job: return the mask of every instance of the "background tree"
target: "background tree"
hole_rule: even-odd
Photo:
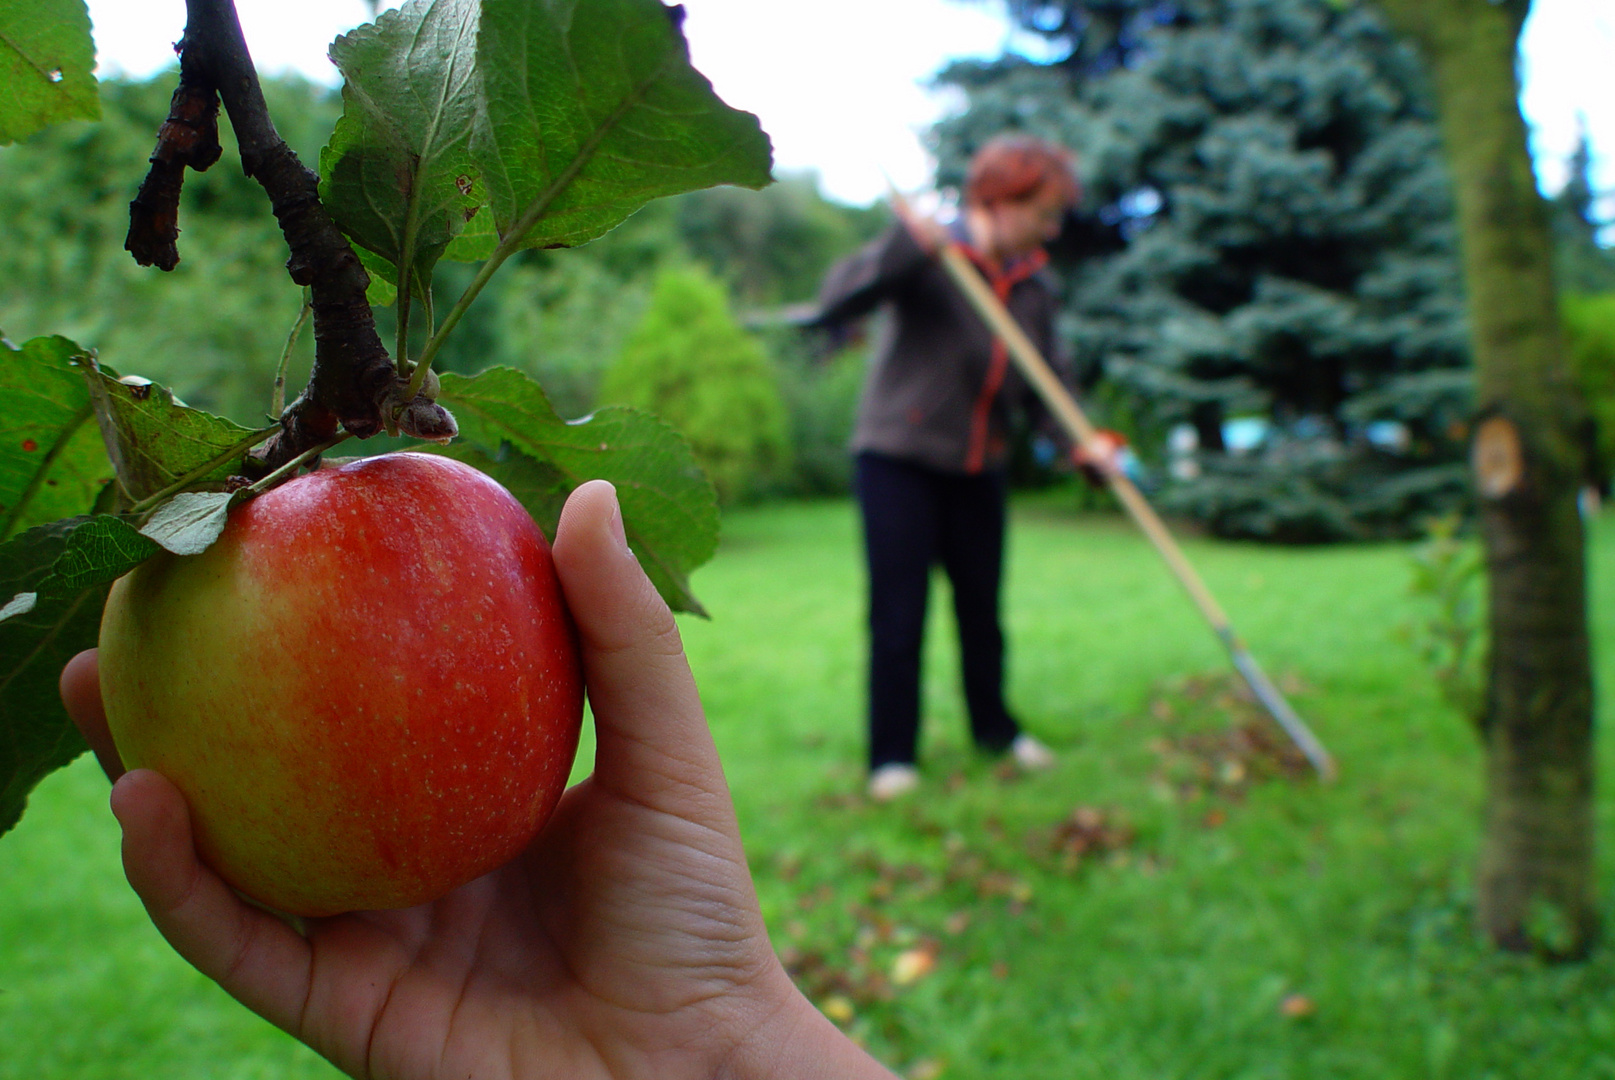
[[[1025,128],[1075,148],[1093,200],[1128,239],[1124,251],[1069,261],[1067,333],[1082,369],[1112,384],[1112,421],[1137,427],[1147,454],[1174,424],[1193,425],[1201,452],[1194,480],[1163,492],[1163,506],[1196,516],[1222,534],[1302,541],[1403,534],[1463,499],[1462,438],[1471,385],[1448,180],[1440,160],[1434,114],[1418,61],[1372,11],[1316,0],[1184,0],[1171,4],[1012,4],[1024,25],[1069,46],[1068,58],[1045,66],[1021,60],[954,66],[941,80],[964,90],[969,108],[936,131],[944,180],[957,182],[974,147],[997,130]],[[1236,417],[1262,417],[1268,434],[1259,452],[1227,454],[1224,424]]]
[[[732,187],[707,189],[680,197],[673,206],[679,235],[690,256],[704,264],[728,284],[738,306],[743,310],[812,300],[830,264],[875,234],[888,220],[883,207],[856,208],[829,202],[819,192],[815,173],[782,176],[774,185],[757,192]]]
[[[1592,455],[1588,478],[1602,494],[1609,495],[1609,480],[1615,473],[1615,252],[1601,243],[1601,233],[1615,223],[1615,215],[1600,208],[1615,192],[1599,192],[1592,181],[1592,157],[1585,131],[1569,164],[1566,186],[1551,201],[1551,220],[1554,244],[1554,262],[1567,357],[1575,381],[1586,402],[1588,413],[1585,443]]]
[[[656,413],[684,435],[725,503],[756,493],[782,474],[790,457],[787,422],[774,371],[762,346],[734,320],[722,285],[699,268],[665,269],[657,279],[644,316],[606,373],[600,390],[601,404],[632,405]]]
[[[1565,334],[1566,357],[1588,410],[1587,424],[1589,429],[1585,443],[1591,450],[1588,479],[1604,497],[1610,495],[1610,478],[1615,475],[1615,291],[1591,295],[1563,294],[1560,299],[1561,319]]]
[[[1480,417],[1472,453],[1490,588],[1490,660],[1481,734],[1486,746],[1488,789],[1477,895],[1479,922],[1498,945],[1561,957],[1584,956],[1598,930],[1594,862],[1592,689],[1585,595],[1584,538],[1576,499],[1585,469],[1578,437],[1583,417],[1564,354],[1554,287],[1552,238],[1545,204],[1538,194],[1518,104],[1517,43],[1530,0],[1477,4],[1459,0],[1381,0],[1396,22],[1417,40],[1433,65],[1446,148],[1455,183],[1470,308]]]
[[[1600,233],[1615,223],[1615,215],[1600,207],[1605,198],[1615,198],[1615,191],[1600,192],[1593,183],[1591,149],[1584,130],[1570,161],[1566,184],[1552,200],[1552,225],[1554,237],[1555,269],[1559,288],[1566,293],[1589,294],[1615,292],[1615,253],[1600,242]]]
[[[170,72],[145,81],[103,80],[101,122],[68,121],[0,152],[0,329],[16,341],[56,331],[92,343],[119,369],[155,378],[198,407],[245,419],[262,418],[271,406],[266,389],[297,312],[297,296],[285,288],[281,239],[258,186],[239,172],[232,128],[222,127],[226,159],[222,166],[190,175],[181,195],[182,260],[161,280],[134,264],[124,249],[129,201],[146,169],[152,135],[167,114],[174,77]],[[665,267],[701,264],[724,283],[743,319],[764,323],[783,306],[810,301],[828,265],[882,227],[883,210],[844,206],[822,197],[811,175],[788,176],[760,192],[724,186],[653,202],[606,235],[578,249],[521,251],[490,282],[442,348],[435,365],[440,371],[473,374],[491,365],[516,368],[541,382],[560,415],[579,418],[595,407],[604,372],[644,314],[655,276]],[[789,475],[770,481],[770,489],[805,494],[844,493],[849,479],[845,448],[862,364],[858,353],[818,358],[783,327],[760,335],[784,392],[793,447]],[[340,96],[333,91],[292,77],[262,80],[280,131],[304,160],[315,160],[341,112]],[[433,272],[438,295],[458,295],[475,275],[478,265],[444,261]],[[294,348],[288,385],[303,383],[312,358],[312,335],[303,333]],[[395,337],[394,308],[374,308],[383,341]],[[411,340],[418,349],[426,339],[418,319]]]
[[[58,124],[0,152],[0,326],[14,341],[53,332],[94,344],[117,368],[173,386],[189,403],[217,413],[255,420],[266,415],[275,365],[298,312],[297,295],[286,288],[283,244],[260,187],[240,171],[233,129],[223,124],[224,165],[192,176],[180,195],[184,254],[174,272],[160,277],[136,265],[124,249],[131,202],[152,152],[151,139],[168,114],[174,75],[138,82],[111,80],[100,82],[102,120]],[[342,109],[336,93],[294,77],[264,80],[265,99],[280,121],[281,133],[303,160],[315,160]],[[302,385],[312,357],[311,336],[304,334],[295,355],[289,385]]]
[[[654,279],[666,268],[700,265],[723,284],[742,322],[778,322],[769,313],[812,299],[829,264],[881,228],[883,210],[843,206],[823,198],[811,173],[785,177],[759,192],[729,186],[707,189],[649,205],[605,237],[569,253],[532,252],[479,302],[478,326],[444,362],[450,370],[475,370],[491,361],[523,369],[542,381],[563,415],[581,415],[594,404],[606,366],[621,351],[626,334],[643,317]],[[802,418],[791,427],[813,441],[820,412],[837,409],[842,396],[836,386],[820,389],[807,358],[788,335],[771,333],[764,342],[772,361],[800,376]],[[468,273],[463,267],[440,267],[439,274]],[[845,432],[835,450],[844,452]]]

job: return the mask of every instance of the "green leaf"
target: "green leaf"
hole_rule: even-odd
[[[37,525],[88,512],[100,491],[114,475],[93,415],[90,394],[82,373],[69,360],[86,354],[80,347],[63,337],[41,337],[26,342],[20,349],[0,340],[0,540]]]
[[[54,123],[74,119],[100,119],[99,93],[93,73],[95,54],[88,11],[84,0],[0,0],[0,146],[10,144]]]
[[[74,760],[86,747],[60,702],[58,682],[64,664],[77,653],[96,644],[101,612],[109,585],[104,583],[81,590],[56,593],[42,588],[73,535],[87,519],[75,519],[34,528],[0,544],[0,604],[10,606],[19,595],[33,593],[36,599],[29,609],[0,621],[0,835],[9,830],[21,816],[29,792],[44,776]]]
[[[417,281],[430,282],[431,269],[452,239],[485,202],[468,148],[477,112],[476,46],[477,0],[413,0],[334,41],[329,54],[344,76],[344,112],[321,156],[321,199],[350,238],[397,266],[410,262]],[[398,285],[397,271],[386,279]]]
[[[483,0],[477,47],[484,111],[470,149],[480,165],[501,239],[518,232],[522,247],[576,246],[601,235],[654,198],[721,184],[761,188],[771,181],[771,147],[755,116],[727,107],[689,62],[687,47],[677,23],[679,13],[656,0]]]
[[[673,609],[706,615],[689,588],[688,575],[716,551],[719,520],[714,489],[696,464],[687,442],[672,428],[650,414],[626,408],[608,408],[580,421],[565,421],[556,414],[538,383],[518,371],[497,367],[473,377],[444,373],[439,401],[453,411],[460,425],[461,439],[506,468],[527,491],[523,501],[551,534],[564,496],[586,480],[604,478],[616,486],[629,542],[654,585]],[[509,456],[512,449],[533,460],[533,469]]]
[[[182,492],[160,506],[139,531],[139,535],[155,542],[174,554],[193,555],[202,553],[219,537],[225,526],[229,509],[249,496],[244,490],[232,492]]]
[[[463,262],[477,262],[491,257],[497,247],[499,239],[492,212],[487,211],[478,214],[470,220],[444,251],[443,258],[450,261]]]
[[[243,455],[254,434],[253,430],[182,404],[167,388],[138,377],[115,378],[92,359],[78,361],[87,381],[106,448],[123,489],[136,501],[149,497],[186,478],[196,485],[220,484],[240,470],[240,456],[231,456],[211,467],[203,468],[239,446]]]
[[[397,295],[396,280],[396,267],[383,256],[376,254],[361,246],[355,251],[371,279],[365,293],[367,301],[373,307],[387,307],[396,302]]]
[[[127,520],[111,515],[96,515],[56,524],[72,526],[65,536],[65,542],[48,575],[36,586],[43,597],[68,597],[83,590],[111,583],[159,551],[159,543],[139,533]]]

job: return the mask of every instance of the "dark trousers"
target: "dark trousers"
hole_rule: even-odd
[[[920,671],[931,567],[940,562],[951,582],[959,640],[964,689],[973,739],[986,751],[1005,750],[1020,731],[1003,703],[1004,643],[999,614],[1006,517],[1007,480],[1001,471],[970,476],[950,474],[865,451],[856,458],[856,492],[862,513],[869,580],[869,687],[870,767],[915,762],[919,729]]]

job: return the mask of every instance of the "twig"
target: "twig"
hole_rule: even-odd
[[[272,392],[271,417],[278,420],[285,410],[284,396],[285,382],[291,358],[302,331],[310,319],[312,312],[312,308],[309,289],[305,287],[303,291],[303,299],[298,316],[290,331],[277,369]]]
[[[149,159],[150,169],[130,207],[131,224],[124,246],[141,266],[155,265],[165,271],[172,271],[180,261],[177,249],[179,200],[186,167],[205,172],[222,154],[217,125],[219,98],[212,88],[190,84],[183,79],[172,96],[170,113],[159,132],[157,145]]]
[[[271,122],[232,0],[187,0],[187,25],[180,45],[181,89],[188,97],[217,93],[237,136],[244,172],[264,187],[291,252],[286,266],[293,282],[310,288],[315,340],[315,358],[307,387],[280,418],[281,429],[264,447],[259,468],[271,472],[313,447],[330,442],[340,429],[362,438],[383,431],[394,416],[406,434],[440,441],[457,433],[452,417],[437,404],[405,393],[408,383],[399,376],[378,335],[365,294],[370,278],[318,197],[318,178],[281,139]]]

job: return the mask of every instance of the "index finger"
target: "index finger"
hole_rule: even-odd
[[[100,692],[96,649],[90,649],[77,654],[65,665],[60,678],[60,693],[67,713],[90,747],[110,780],[116,782],[126,771],[109,730]]]

